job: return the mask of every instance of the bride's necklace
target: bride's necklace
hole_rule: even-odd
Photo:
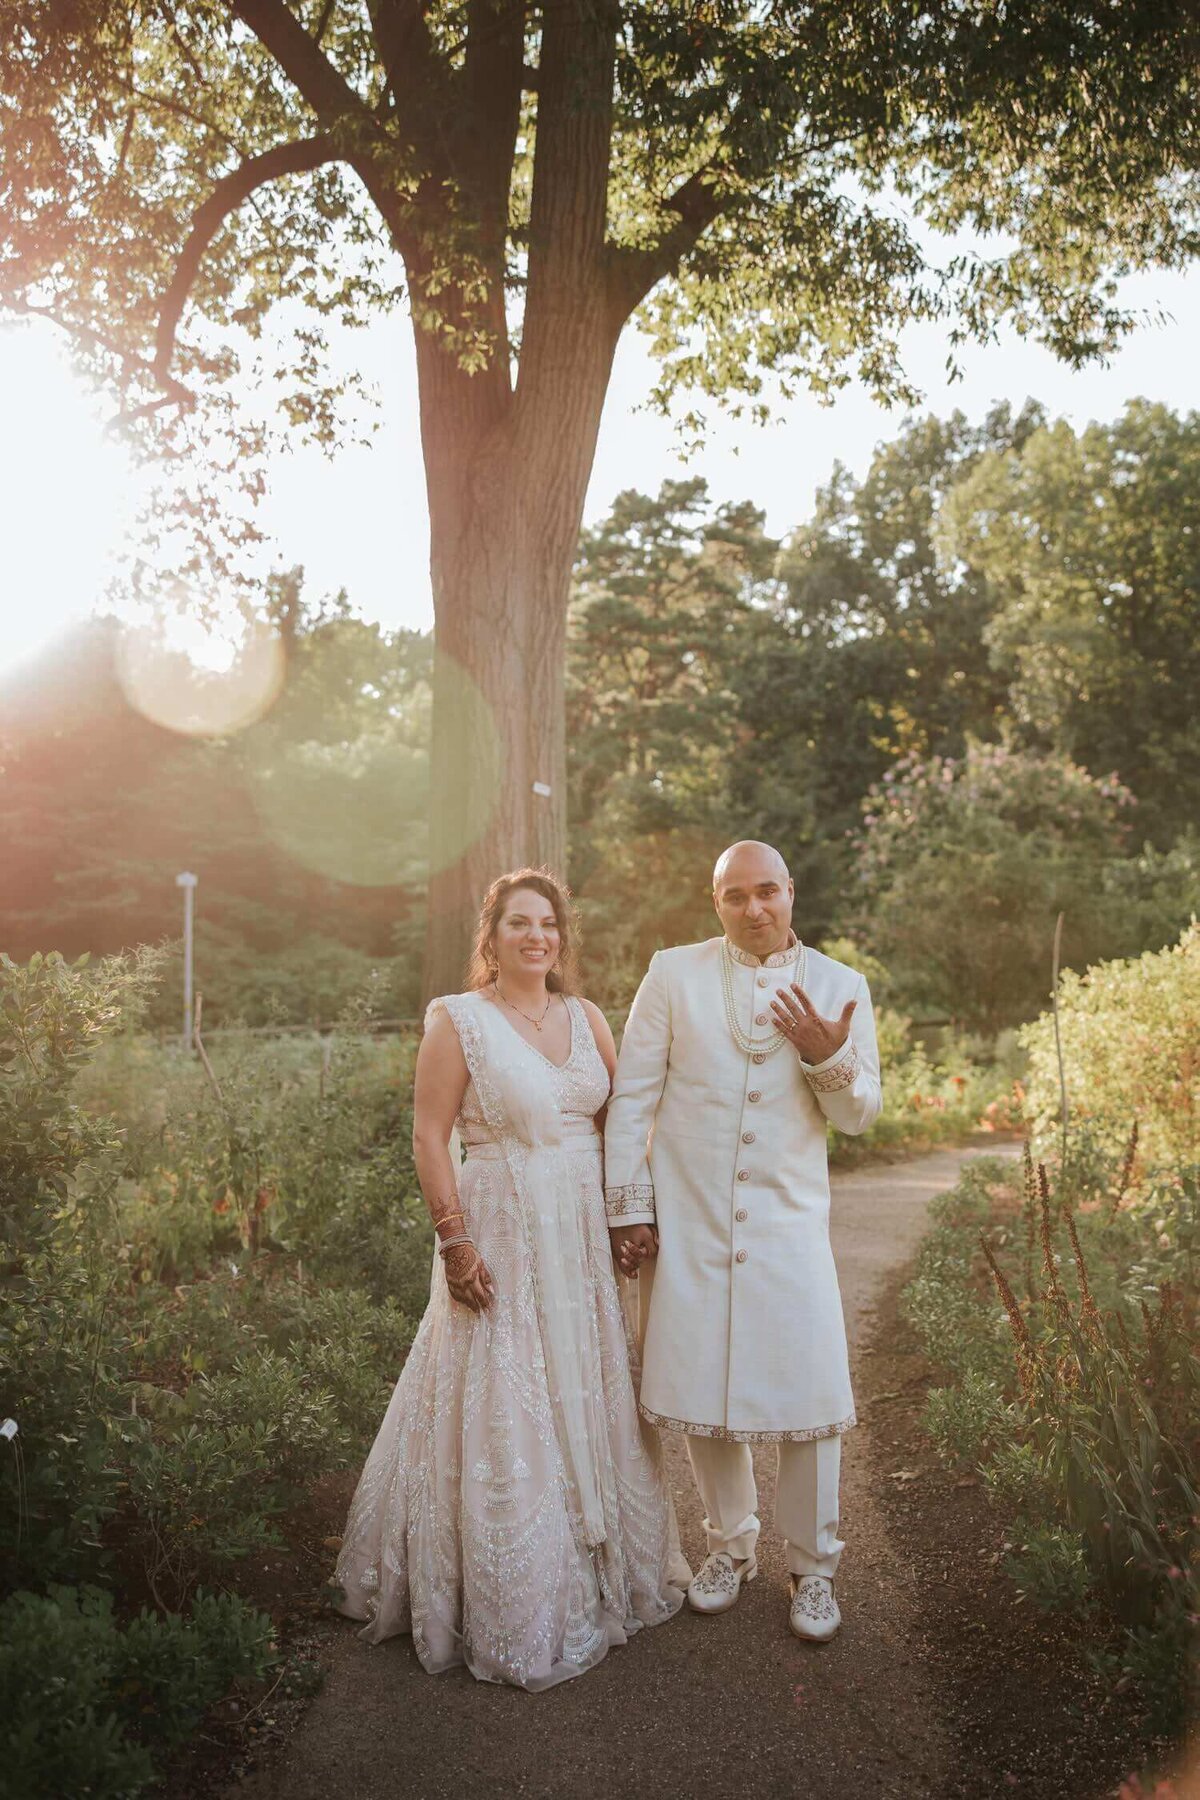
[[[724,1003],[727,1024],[737,1046],[746,1054],[753,1054],[757,1062],[775,1053],[787,1039],[785,1034],[778,1029],[769,1037],[756,1040],[744,1031],[738,1021],[732,975],[733,961],[727,942],[722,943],[721,972]],[[802,987],[806,958],[806,946],[800,941],[790,979]]]
[[[517,1007],[503,994],[498,981],[495,981],[495,991],[503,1003],[534,1026],[540,1033],[547,1015],[553,998],[552,994],[547,995],[546,1005],[540,1018],[536,1018]]]

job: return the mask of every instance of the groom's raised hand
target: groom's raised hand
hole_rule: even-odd
[[[636,1277],[641,1263],[648,1257],[658,1255],[658,1237],[653,1227],[643,1224],[610,1228],[609,1234],[614,1259],[621,1273],[629,1277]]]
[[[798,984],[792,983],[789,987],[778,989],[771,1005],[778,1026],[804,1061],[810,1064],[818,1064],[833,1056],[844,1045],[849,1034],[851,1019],[858,1003],[854,1000],[848,1001],[835,1021],[821,1016]]]

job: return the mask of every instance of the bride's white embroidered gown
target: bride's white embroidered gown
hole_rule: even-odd
[[[429,1302],[353,1498],[337,1565],[341,1611],[369,1622],[360,1635],[372,1643],[409,1630],[422,1666],[435,1673],[464,1662],[476,1677],[540,1689],[588,1670],[641,1626],[668,1620],[684,1599],[672,1550],[673,1522],[656,1439],[637,1417],[628,1334],[610,1252],[603,1191],[602,1141],[592,1121],[608,1095],[609,1080],[580,1000],[569,996],[572,1051],[561,1068],[539,1053],[478,993],[432,1001],[427,1018],[444,1006],[457,1030],[471,1075],[456,1125],[467,1154],[458,1178],[465,1223],[494,1280],[495,1299],[481,1315],[451,1301],[436,1252]]]

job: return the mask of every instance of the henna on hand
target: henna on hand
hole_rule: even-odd
[[[473,1244],[463,1243],[447,1249],[442,1259],[446,1266],[447,1287],[453,1299],[477,1312],[488,1306],[494,1292],[491,1276],[481,1256]]]
[[[636,1277],[640,1265],[647,1257],[656,1255],[658,1250],[657,1232],[652,1226],[640,1224],[630,1226],[610,1228],[610,1241],[615,1261],[623,1274],[629,1277]]]

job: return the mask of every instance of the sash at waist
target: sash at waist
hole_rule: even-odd
[[[587,1122],[565,1127],[560,1144],[541,1146],[547,1149],[561,1149],[572,1154],[593,1150],[600,1153],[604,1144],[600,1133],[593,1124]],[[467,1159],[503,1160],[504,1148],[498,1139],[490,1138],[474,1143],[467,1142],[464,1146]]]

